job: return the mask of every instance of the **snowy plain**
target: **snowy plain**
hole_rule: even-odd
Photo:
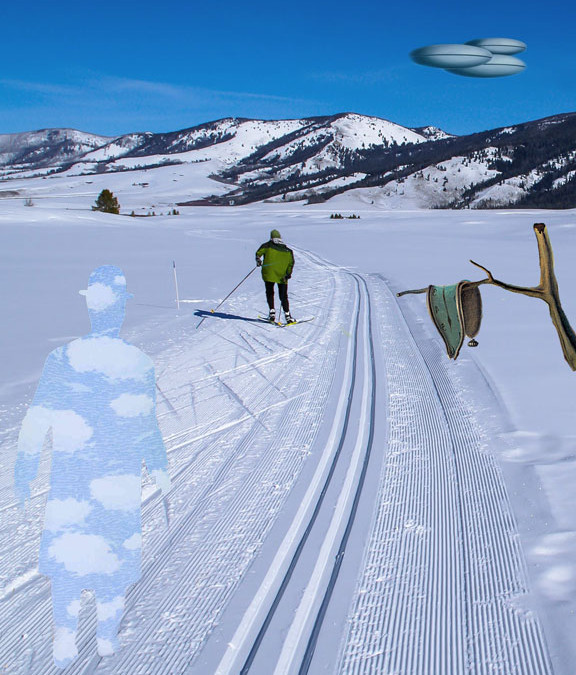
[[[575,375],[566,364],[545,303],[482,285],[484,316],[476,350],[464,347],[458,361],[450,363],[426,313],[424,295],[394,297],[397,291],[484,277],[468,260],[475,259],[502,280],[519,285],[537,285],[539,274],[534,222],[548,225],[561,297],[567,315],[576,323],[576,213],[572,211],[455,211],[381,210],[360,195],[341,196],[324,205],[270,204],[225,208],[179,207],[180,216],[166,215],[177,202],[226,189],[206,177],[206,166],[201,163],[105,176],[19,179],[20,198],[0,200],[1,360],[0,403],[1,622],[11,622],[0,638],[0,663],[8,673],[50,673],[51,637],[48,584],[35,571],[49,460],[44,459],[29,512],[20,512],[11,491],[18,430],[49,351],[89,331],[82,290],[95,266],[114,263],[124,270],[132,294],[123,336],[154,358],[158,382],[158,415],[169,454],[175,494],[171,500],[172,531],[166,530],[156,488],[147,480],[144,491],[144,577],[134,588],[120,636],[123,651],[95,663],[89,601],[84,602],[81,658],[68,672],[133,673],[239,673],[244,653],[229,654],[232,639],[252,640],[255,627],[238,632],[294,525],[332,438],[350,368],[354,329],[359,347],[356,367],[363,392],[351,403],[350,436],[368,433],[362,426],[371,386],[376,393],[374,443],[358,517],[328,613],[332,631],[321,633],[309,673],[553,673],[569,675],[576,667],[573,637],[576,626],[576,430],[574,422]],[[509,507],[509,538],[517,543],[516,565],[525,584],[523,592],[502,588],[498,601],[516,616],[538,617],[548,657],[544,666],[517,663],[513,671],[497,646],[444,656],[445,671],[423,656],[421,661],[387,661],[385,639],[362,630],[360,599],[366,593],[376,605],[386,603],[384,591],[371,591],[369,568],[379,563],[372,543],[379,522],[375,505],[393,467],[394,416],[399,396],[422,404],[428,390],[407,380],[407,393],[393,390],[418,359],[402,351],[409,334],[451,388],[495,479],[504,485],[503,514]],[[253,253],[275,227],[295,250],[296,265],[290,286],[291,308],[296,318],[314,316],[314,322],[283,329],[255,322],[266,309],[262,283],[256,271],[217,313],[198,323],[254,265]],[[249,672],[300,674],[293,662],[301,650],[299,633],[308,631],[305,600],[318,563],[305,555],[293,577],[300,584],[285,615],[305,616],[300,624],[273,624]],[[116,192],[124,214],[155,211],[156,217],[140,218],[93,213],[90,208],[103,186]],[[460,587],[453,582],[454,611],[437,643],[420,651],[440,658],[443,635],[457,619]],[[333,506],[336,511],[349,477],[344,466],[336,471]],[[426,449],[426,421],[416,413],[406,421]],[[370,384],[368,333],[373,324],[372,355],[381,384]],[[316,524],[326,548],[332,520],[320,514]],[[444,528],[441,509],[435,521],[438,530],[462,542],[466,532]],[[425,538],[427,527],[417,520],[405,520],[406,531]],[[466,578],[456,551],[447,579]],[[172,261],[176,262],[181,299],[188,301],[176,308]],[[418,628],[416,619],[408,627],[398,617],[396,639]],[[355,466],[357,447],[342,447],[347,466]],[[330,220],[333,212],[360,215],[360,220]],[[492,654],[492,661],[469,660],[475,654]],[[396,610],[408,623],[410,610]]]

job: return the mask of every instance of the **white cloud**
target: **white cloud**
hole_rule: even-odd
[[[86,385],[81,383],[71,382],[67,382],[66,385],[68,387],[73,391],[80,393],[90,393],[93,391],[90,387]]]
[[[142,548],[142,538],[140,533],[136,532],[134,534],[123,542],[123,547],[128,550],[137,550]]]
[[[36,454],[42,450],[44,439],[48,430],[52,425],[53,410],[40,406],[31,406],[28,410],[21,427],[18,444],[18,450],[29,455]]]
[[[126,280],[124,276],[118,275],[114,277],[114,283],[117,285],[126,286]]]
[[[103,638],[97,637],[97,651],[100,656],[109,656],[115,654],[115,646],[113,642],[109,640]]]
[[[148,415],[152,411],[154,403],[152,398],[146,395],[142,394],[137,395],[125,393],[112,401],[110,405],[119,416],[124,417],[134,417],[142,415]]]
[[[62,564],[67,571],[82,576],[93,574],[112,574],[120,568],[121,562],[116,555],[112,552],[109,544],[104,537],[97,535],[92,535],[76,533],[66,533],[53,540],[48,551],[50,557]]]
[[[69,498],[62,500],[57,499],[49,500],[46,505],[45,520],[45,529],[54,532],[65,529],[70,526],[83,524],[86,518],[92,510],[90,503],[86,501],[79,501],[73,498]]]
[[[81,416],[72,410],[57,410],[52,411],[53,419],[53,428],[54,450],[69,453],[73,453],[83,449],[85,445],[92,436],[94,431]]]
[[[160,97],[172,99],[176,103],[185,104],[195,108],[215,100],[223,103],[246,99],[260,101],[299,103],[310,103],[305,99],[296,99],[277,94],[211,89],[164,82],[112,76],[94,72],[92,77],[83,77],[82,83],[67,85],[4,78],[0,80],[0,86],[17,90],[33,92],[45,96],[49,99],[67,100],[69,104],[77,103],[84,104],[104,95],[108,96],[112,93],[116,100],[122,101],[128,95],[135,94],[156,99]]]
[[[67,606],[67,612],[70,616],[74,617],[78,617],[80,612],[81,606],[81,602],[78,598],[78,600],[74,600],[70,602]]]
[[[210,89],[155,81],[116,77],[103,76],[96,81],[99,86],[104,86],[119,93],[126,92],[136,92],[147,95],[170,97],[174,99],[187,100],[194,104],[219,97],[223,100],[250,99],[269,101],[292,102],[300,100],[280,95],[239,91]]]
[[[90,489],[92,497],[98,501],[104,508],[109,510],[130,511],[139,509],[141,504],[141,476],[132,474],[120,474],[116,475],[110,475],[92,480],[90,484]]]
[[[545,536],[540,539],[538,544],[531,550],[532,554],[539,557],[555,559],[558,555],[573,559],[576,555],[576,532],[567,531],[569,532],[555,532]]]
[[[102,337],[81,339],[71,342],[67,348],[67,353],[70,364],[78,372],[99,372],[112,379],[126,379],[143,380],[152,367],[151,360],[137,348],[119,339],[104,336]]]
[[[55,659],[62,662],[74,659],[78,653],[75,641],[76,639],[76,634],[72,631],[64,627],[56,627],[54,635],[53,654]]]
[[[96,602],[97,616],[99,621],[106,621],[115,618],[118,612],[122,612],[124,608],[124,597],[119,595],[109,602]]]
[[[92,310],[96,312],[101,312],[117,303],[119,298],[110,286],[97,282],[96,282],[89,285],[88,289],[82,293],[85,295],[88,309]]]
[[[18,90],[29,91],[41,94],[52,95],[56,97],[69,96],[74,96],[78,94],[78,86],[71,86],[41,82],[37,82],[11,79],[0,79],[0,85]]]
[[[542,590],[551,600],[560,602],[569,600],[573,596],[576,589],[576,570],[574,566],[569,564],[560,564],[552,566],[548,569],[540,576],[539,583]]]

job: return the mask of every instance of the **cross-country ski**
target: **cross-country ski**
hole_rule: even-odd
[[[289,322],[285,322],[273,320],[271,320],[263,315],[258,315],[258,319],[263,322],[278,326],[279,327],[284,327],[294,325],[301,323],[305,323],[311,321],[313,321],[315,317],[309,317],[301,319],[296,320],[294,319]]]

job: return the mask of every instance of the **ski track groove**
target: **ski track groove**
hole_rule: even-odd
[[[266,431],[271,432],[258,418],[252,410],[245,404],[243,400],[238,393],[234,391],[232,387],[228,384],[217,374],[215,374],[216,380],[228,394],[232,401],[233,401],[242,408],[245,412],[262,426]],[[206,365],[209,367],[209,364]]]
[[[247,333],[243,331],[239,332],[239,336],[245,343],[250,350],[254,355],[257,355],[257,351],[254,348],[249,341]]]

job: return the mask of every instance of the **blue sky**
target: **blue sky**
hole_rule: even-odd
[[[351,111],[382,117],[407,126],[436,125],[452,133],[463,134],[576,110],[576,4],[569,0],[551,3],[485,0],[481,2],[407,0],[393,3],[382,0],[376,2],[237,0],[190,1],[102,0],[95,2],[32,0],[26,3],[5,3],[2,14],[4,30],[0,44],[0,134],[50,127],[71,127],[111,136],[134,131],[171,131],[227,116],[270,118],[301,117]],[[411,63],[408,52],[422,45],[494,36],[517,38],[529,44],[522,57],[529,67],[518,76],[485,80],[461,77]]]

